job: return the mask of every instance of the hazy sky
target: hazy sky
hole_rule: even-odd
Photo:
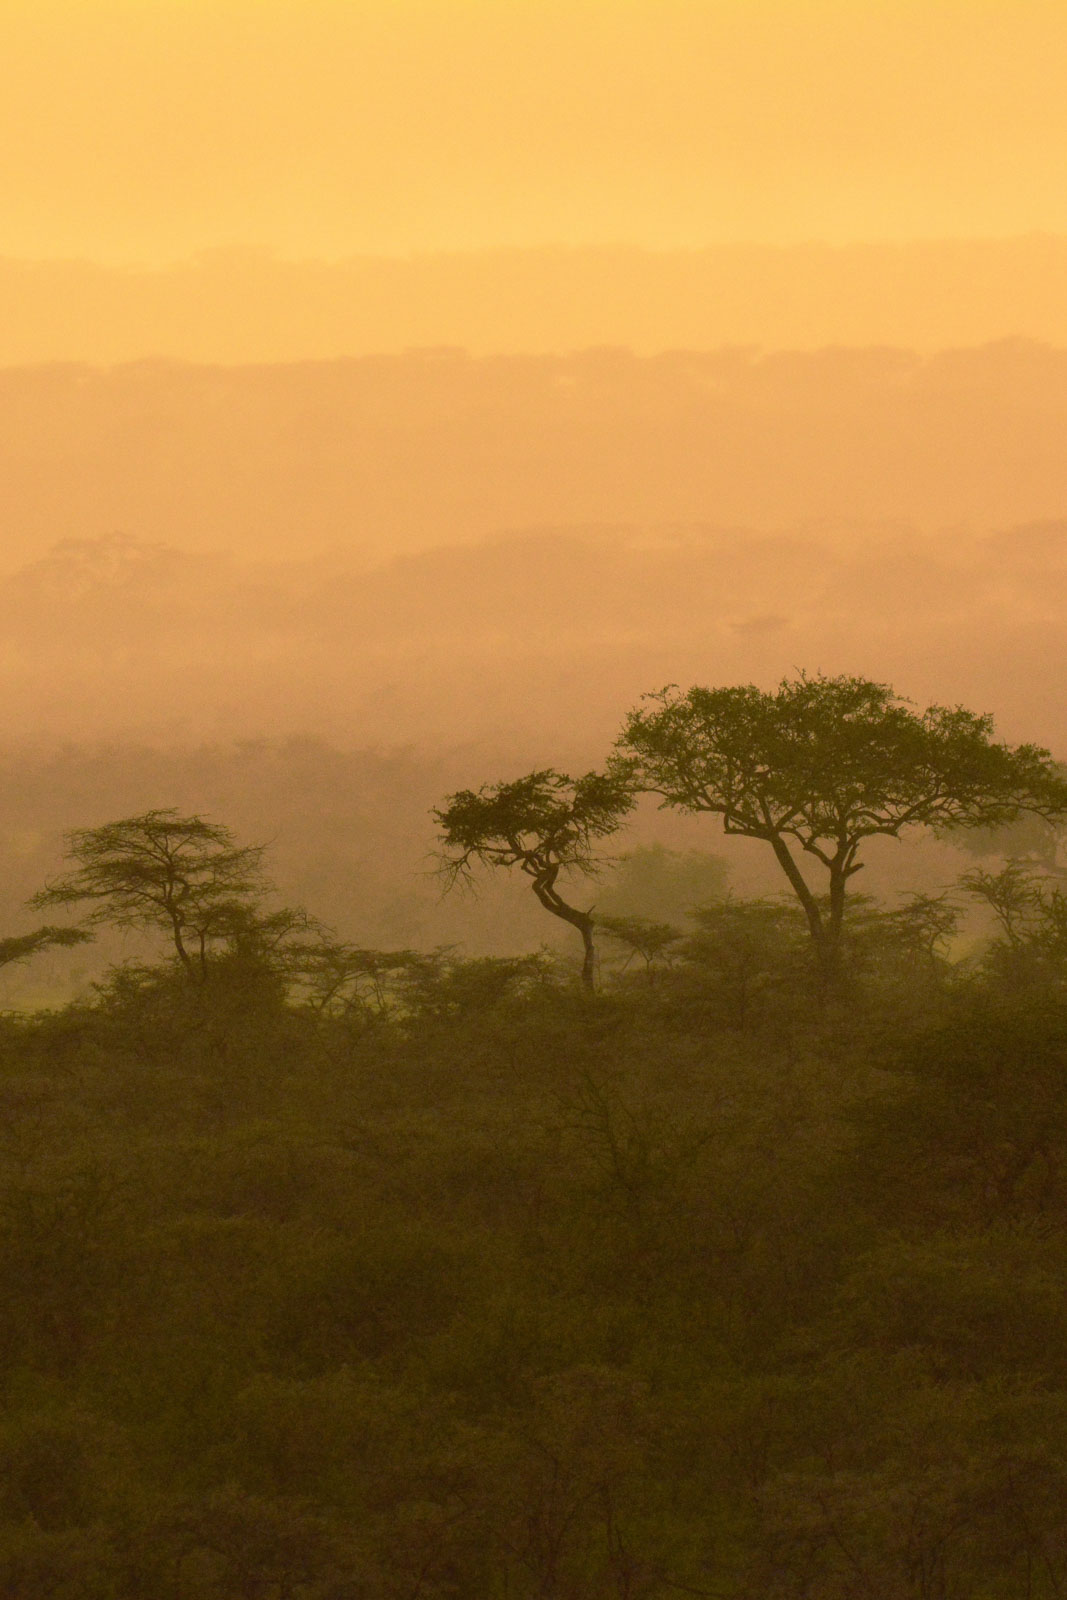
[[[1066,230],[1067,7],[1062,0],[0,0],[0,186],[4,195],[0,255],[162,262],[219,243],[253,242],[292,256],[436,250],[498,244],[628,242],[667,247],[746,239],[776,242],[992,235]]]

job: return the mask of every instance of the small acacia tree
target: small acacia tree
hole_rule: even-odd
[[[582,982],[592,988],[595,968],[594,920],[591,909],[580,909],[564,898],[559,886],[560,875],[568,870],[590,875],[597,871],[596,842],[614,833],[636,802],[627,772],[588,773],[577,779],[546,768],[516,780],[455,793],[432,815],[439,826],[443,869],[449,883],[469,878],[474,864],[520,869],[531,880],[531,888],[544,909],[577,929],[583,941]]]
[[[622,969],[624,974],[636,955],[644,961],[646,978],[650,984],[655,984],[657,963],[669,964],[674,949],[686,935],[674,925],[639,916],[611,916],[597,915],[596,926],[629,952],[624,961]]]
[[[898,835],[916,825],[946,828],[999,826],[1027,811],[1050,817],[1067,814],[1067,784],[1045,749],[1032,745],[1010,746],[994,741],[991,716],[936,705],[917,713],[888,686],[857,677],[801,676],[767,693],[753,686],[663,690],[629,715],[619,742],[620,766],[640,788],[661,795],[666,806],[721,816],[725,833],[763,840],[771,849],[803,909],[824,980],[837,979],[848,882],[861,868],[860,852],[870,837]],[[806,860],[826,872],[826,892],[813,888],[801,868]]]
[[[259,919],[256,907],[269,886],[262,869],[263,846],[237,846],[229,829],[195,815],[183,816],[171,809],[151,811],[92,829],[76,830],[68,836],[68,855],[77,865],[37,894],[30,903],[38,908],[89,904],[85,924],[164,931],[185,974],[190,981],[204,982],[212,949],[251,939],[255,926],[267,932],[270,919]]]

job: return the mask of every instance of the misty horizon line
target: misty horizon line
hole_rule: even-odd
[[[232,362],[316,359],[454,345],[480,353],[551,353],[616,345],[647,352],[744,346],[775,349],[886,345],[932,350],[1014,336],[1067,341],[1067,234],[1035,232],[1004,237],[790,244],[733,243],[667,249],[638,244],[536,245],[295,258],[256,242],[207,246],[179,260],[106,262],[68,255],[39,257],[0,255],[0,299],[8,312],[0,329],[0,364],[61,360],[119,361],[153,353],[183,359]]]
[[[949,342],[937,347],[923,347],[901,341],[873,340],[862,342],[831,340],[815,345],[743,341],[641,348],[632,342],[593,342],[550,349],[519,347],[477,349],[468,344],[445,342],[357,350],[330,355],[220,359],[172,354],[164,350],[146,349],[143,353],[107,360],[71,356],[18,360],[0,359],[0,374],[83,372],[102,375],[154,368],[195,372],[255,373],[270,370],[320,369],[418,362],[447,364],[450,360],[489,366],[499,362],[608,360],[621,357],[645,365],[672,361],[725,359],[755,367],[798,356],[811,360],[837,356],[904,358],[915,370],[936,366],[940,360],[969,355],[998,354],[1067,354],[1067,332],[1059,338],[1008,332],[968,341]]]
[[[1034,227],[1007,232],[922,234],[904,236],[872,235],[835,239],[813,235],[792,239],[774,239],[751,236],[706,241],[699,244],[658,244],[625,239],[576,241],[545,239],[519,243],[493,242],[471,245],[414,246],[406,249],[354,248],[336,252],[296,253],[286,246],[259,239],[231,238],[205,242],[182,252],[155,257],[126,255],[116,256],[68,250],[35,253],[0,249],[0,264],[39,266],[87,266],[109,271],[164,272],[192,265],[256,259],[284,266],[316,265],[338,267],[370,261],[396,263],[494,257],[627,254],[654,257],[683,257],[752,252],[774,254],[821,252],[834,254],[870,250],[903,251],[957,247],[974,248],[1046,242],[1067,244],[1067,230]]]
[[[513,524],[409,548],[391,549],[372,542],[338,542],[313,548],[256,551],[223,543],[207,546],[148,536],[119,527],[105,532],[73,534],[54,540],[41,552],[0,570],[0,587],[30,579],[79,575],[93,586],[146,580],[165,585],[210,574],[237,578],[345,573],[355,578],[406,572],[453,561],[462,565],[496,557],[548,558],[552,551],[616,554],[641,561],[729,556],[742,562],[756,554],[777,552],[784,561],[816,552],[840,562],[865,561],[890,553],[945,563],[950,570],[968,571],[977,560],[1000,564],[1017,560],[1058,571],[1067,565],[1067,515],[1027,519],[1008,524],[924,526],[894,518],[835,517],[770,527],[700,520],[655,523],[604,521]]]

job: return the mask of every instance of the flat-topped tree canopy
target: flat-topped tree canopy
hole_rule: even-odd
[[[546,910],[577,928],[583,939],[583,982],[592,986],[595,961],[592,913],[571,905],[558,891],[559,874],[567,868],[589,874],[598,870],[597,842],[615,832],[635,802],[633,787],[626,771],[591,772],[576,778],[552,769],[541,769],[514,780],[457,792],[432,814],[439,827],[443,873],[452,882],[470,876],[474,864],[518,868],[531,879],[532,890]]]
[[[856,677],[800,674],[767,693],[752,685],[682,690],[673,685],[650,697],[629,715],[618,743],[618,765],[640,789],[661,795],[666,806],[721,816],[725,833],[764,840],[771,846],[805,913],[825,973],[837,968],[847,882],[864,865],[858,856],[867,838],[898,835],[921,824],[938,829],[997,826],[1028,810],[1050,818],[1067,814],[1067,783],[1048,750],[1029,744],[1010,746],[995,740],[992,716],[935,704],[920,713],[887,685]],[[830,877],[827,903],[809,886],[799,863],[806,857],[821,864]]]
[[[232,940],[236,930],[246,931],[270,885],[263,872],[264,846],[239,846],[228,828],[197,815],[185,816],[172,809],[156,809],[94,828],[73,830],[66,841],[73,869],[48,884],[30,903],[37,908],[86,905],[85,924],[162,930],[168,934],[178,961],[189,977],[200,980],[206,972],[210,946]]]

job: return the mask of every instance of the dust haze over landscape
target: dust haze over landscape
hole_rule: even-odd
[[[103,803],[120,812],[137,806],[120,746],[179,747],[312,738],[340,751],[402,752],[406,763],[481,783],[514,766],[600,762],[629,706],[664,682],[774,682],[798,669],[877,676],[913,697],[994,709],[1005,736],[1067,747],[1067,725],[1054,664],[1062,660],[1067,591],[1067,353],[1040,341],[1008,337],[923,355],[890,346],[781,351],[730,348],[637,355],[623,348],[474,357],[456,348],[234,367],[152,359],[103,367],[66,363],[10,368],[0,378],[0,507],[11,536],[0,591],[6,693],[0,726],[8,742],[114,748],[115,787]],[[421,829],[412,818],[403,898],[433,896],[421,878],[432,839],[425,813],[436,797],[426,781]],[[286,804],[283,762],[251,811],[262,833]],[[39,846],[45,853],[78,817],[60,810]],[[456,913],[428,914],[427,927],[457,933]]]
[[[10,0],[0,12],[0,838],[0,1198],[0,1340],[0,1594],[30,1600],[662,1600],[1052,1600],[1066,1591],[1067,906],[1062,841],[1067,805],[1067,8],[1024,0]],[[709,803],[675,714],[753,715],[723,779],[763,794],[759,816]],[[125,882],[93,876],[119,819],[206,853],[207,888],[124,857]],[[772,825],[774,785],[794,758],[849,814],[806,792]],[[851,728],[878,724],[853,789]],[[809,694],[788,737],[753,750]],[[584,822],[572,776],[597,775]]]
[[[443,3],[82,6],[9,7],[9,202],[0,247],[0,642],[8,683],[0,729],[10,740],[175,742],[309,735],[344,746],[444,751],[475,740],[520,762],[555,747],[596,759],[636,696],[667,681],[772,681],[795,668],[885,676],[911,697],[971,702],[994,711],[1009,734],[1067,743],[1057,689],[1067,489],[1067,208],[1053,155],[1067,124],[1053,66],[1065,21],[1048,6],[754,6]]]
[[[440,350],[302,363],[227,367],[149,360],[103,368],[66,364],[9,369],[0,381],[0,509],[11,535],[0,590],[7,668],[18,687],[0,712],[8,733],[179,736],[308,732],[444,744],[483,735],[603,737],[626,697],[677,672],[774,674],[817,656],[824,671],[854,669],[856,651],[877,652],[879,671],[908,676],[919,698],[942,680],[948,697],[996,692],[1019,733],[1058,713],[1051,682],[1025,665],[1056,651],[1063,599],[1067,353],[1035,341],[1007,338],[924,356],[894,348],[767,352],[739,348],[639,356],[619,347],[537,357]],[[545,689],[520,707],[504,686],[539,672]],[[480,677],[490,655],[501,669],[484,696],[459,687]],[[1005,682],[1005,651],[1019,666]]]

